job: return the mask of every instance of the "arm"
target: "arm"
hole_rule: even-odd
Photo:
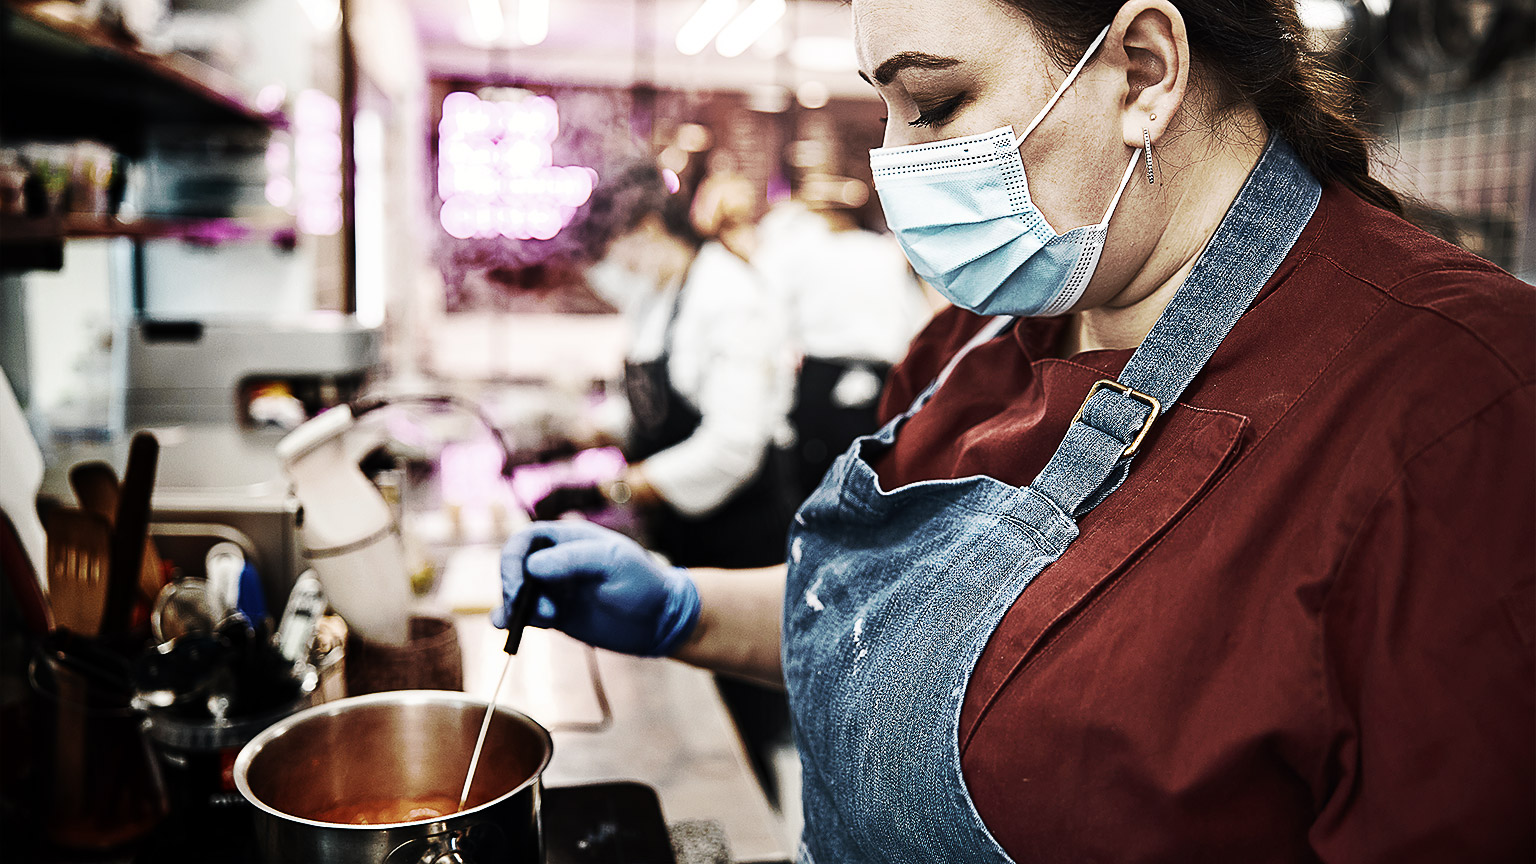
[[[1536,690],[1532,676],[1536,565],[1531,549],[1531,526],[1536,523],[1536,452],[1536,402],[1529,387],[1510,393],[1412,457],[1365,514],[1324,608],[1323,653],[1331,714],[1329,762],[1322,766],[1323,795],[1310,839],[1320,860],[1334,864],[1411,864],[1448,861],[1531,861],[1536,851]]]
[[[671,656],[690,664],[776,686],[783,687],[780,646],[782,605],[788,565],[777,566],[747,570],[693,569],[690,573],[700,597],[700,615],[691,635]]]
[[[790,382],[782,317],[746,266],[723,251],[707,249],[701,253],[686,287],[676,327],[670,371],[676,376],[674,383],[700,413],[700,424],[690,437],[644,461],[641,474],[658,497],[686,515],[699,516],[715,510],[754,478],[789,406]]]
[[[691,572],[664,564],[628,537],[590,523],[568,520],[538,523],[508,540],[502,554],[503,605],[492,613],[493,625],[506,627],[512,603],[525,588],[536,591],[539,598],[530,623],[557,629],[594,646],[641,656],[670,656],[699,666],[774,684],[780,683],[779,622],[786,566],[736,571],[700,569]],[[528,551],[535,538],[548,538],[555,545],[532,553]]]

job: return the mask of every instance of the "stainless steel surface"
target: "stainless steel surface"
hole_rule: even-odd
[[[241,794],[257,808],[257,832],[263,858],[271,862],[322,861],[340,864],[402,864],[436,860],[443,854],[457,850],[467,861],[530,862],[542,859],[537,812],[542,773],[550,761],[550,735],[526,715],[498,706],[486,741],[486,761],[471,790],[470,809],[446,817],[377,825],[344,825],[315,818],[337,805],[423,797],[452,797],[466,766],[484,702],[445,691],[395,691],[345,699],[309,709],[271,726],[243,748],[235,764],[235,783]]]
[[[128,330],[127,422],[137,425],[190,423],[239,423],[237,391],[248,378],[288,379],[364,374],[378,361],[380,333],[344,319],[314,319],[290,324],[271,322],[193,322],[174,338],[158,338],[149,331],[166,328],[156,322],[137,322]]]
[[[791,860],[793,849],[783,824],[756,783],[740,740],[719,697],[710,673],[671,660],[643,659],[598,650],[597,668],[613,717],[604,727],[589,722],[599,716],[585,647],[561,633],[529,627],[499,703],[530,714],[552,731],[556,752],[543,778],[551,786],[620,780],[636,780],[657,789],[667,821],[717,820],[724,830],[736,862]],[[487,693],[502,665],[505,632],[491,626],[484,612],[456,616],[464,657],[466,690]]]

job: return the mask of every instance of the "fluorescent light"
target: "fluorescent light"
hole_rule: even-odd
[[[544,41],[548,34],[549,14],[549,0],[519,0],[518,13],[518,34],[521,41],[528,45],[537,45]]]
[[[739,56],[784,16],[787,8],[785,0],[755,0],[722,30],[716,42],[716,47],[721,55],[729,58]]]
[[[857,70],[858,66],[855,49],[850,38],[832,36],[805,36],[797,39],[789,48],[788,55],[791,64],[803,70],[819,72],[849,72]]]
[[[339,0],[299,0],[299,4],[311,23],[318,32],[325,33],[335,32],[340,22],[340,5]]]
[[[475,35],[484,43],[490,43],[502,36],[505,26],[504,16],[499,0],[468,0],[471,24]]]
[[[700,53],[735,14],[738,6],[738,0],[705,0],[679,30],[676,39],[676,46],[681,53],[691,56]]]

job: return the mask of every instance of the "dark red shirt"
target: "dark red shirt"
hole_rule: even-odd
[[[1139,862],[1531,862],[1536,856],[1536,343],[1536,290],[1332,186],[1292,252],[1181,400],[1158,424],[1123,487],[1081,520],[1080,538],[1025,591],[991,638],[969,684],[960,724],[963,772],[981,817],[1016,862]],[[919,480],[986,474],[1020,486],[1046,464],[1093,381],[1117,375],[1132,352],[1102,349],[1058,360],[1052,352],[1063,322],[1035,318],[972,352],[876,466],[887,488]],[[885,418],[898,414],[983,321],[953,308],[937,316],[893,374],[882,405]]]

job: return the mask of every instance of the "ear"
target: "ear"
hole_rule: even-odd
[[[1169,0],[1133,0],[1122,7],[1112,23],[1108,41],[1118,41],[1127,87],[1121,111],[1124,143],[1136,149],[1144,145],[1143,129],[1155,143],[1170,126],[1173,118],[1183,105],[1186,96],[1191,62],[1187,33],[1182,15]]]

